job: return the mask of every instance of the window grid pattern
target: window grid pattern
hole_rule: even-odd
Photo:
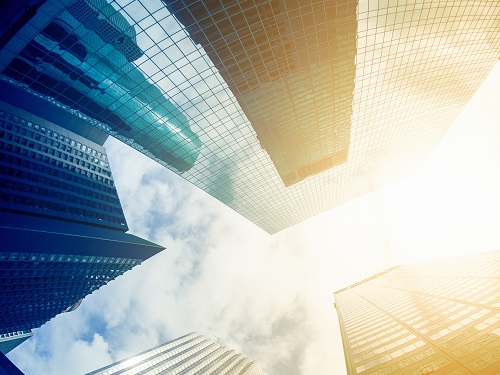
[[[239,4],[225,4],[217,0],[201,2],[163,0],[167,7],[186,28],[191,38],[202,46],[236,98],[253,127],[261,144],[269,155],[285,185],[289,186],[320,172],[347,161],[355,72],[354,60],[356,52],[356,11],[357,1],[304,3],[296,1],[273,1]]]
[[[0,252],[0,309],[2,313],[0,317],[0,332],[9,332],[25,330],[40,326],[59,313],[70,311],[87,295],[140,263],[140,259],[79,255],[8,252]]]
[[[90,373],[86,375],[153,374],[174,374],[193,375],[201,373],[205,374],[232,375],[265,375],[257,363],[209,338],[194,333],[190,333],[172,341]]]
[[[399,267],[386,273],[336,293],[335,299],[346,351],[348,374],[425,374],[435,371],[437,375],[443,373],[470,374],[490,374],[500,370],[500,286],[498,282],[500,266],[500,251]]]
[[[278,97],[281,91],[273,88],[271,61],[286,61],[288,65],[275,64],[277,74],[295,80],[285,47],[279,55],[277,46],[288,45],[272,31],[298,17],[303,20],[305,30],[312,19],[311,35],[321,35],[320,28],[350,13],[352,1],[320,2],[270,0],[261,2],[263,11],[251,1],[248,9],[223,7],[219,1],[191,1],[192,6],[203,7],[206,17],[218,21],[211,24],[205,19],[199,19],[198,26],[206,36],[220,35],[222,48],[204,49],[189,37],[189,25],[184,27],[161,2],[117,0],[111,1],[105,12],[109,17],[116,10],[121,18],[113,25],[131,24],[123,40],[136,42],[142,53],[125,52],[91,28],[76,24],[67,8],[72,1],[48,0],[33,19],[34,29],[22,29],[0,54],[0,77],[85,118],[91,123],[151,157],[226,204],[271,234],[374,189],[407,173],[425,157],[457,117],[497,60],[500,40],[496,37],[500,26],[500,2],[493,0],[357,1],[356,20],[349,17],[348,35],[339,34],[334,39],[338,46],[356,38],[355,74],[350,127],[323,138],[318,128],[311,126],[308,130],[323,144],[348,142],[347,161],[286,188],[275,167],[271,150],[264,149],[257,122],[267,110],[253,108],[250,102],[243,101],[235,86],[212,57],[220,52],[228,68],[250,75],[252,71],[244,64],[252,62],[257,67],[261,61],[264,70],[254,69],[263,82],[240,81],[236,84],[262,88],[267,87]],[[79,69],[73,80],[52,64],[45,73],[61,79],[67,85],[98,99],[100,90],[108,93],[130,87],[123,76],[135,77],[133,96],[140,99],[140,103],[125,95],[107,104],[105,108],[118,108],[112,113],[83,106],[77,108],[63,96],[29,86],[38,79],[33,70],[8,75],[6,69],[34,37],[48,51],[56,54]],[[56,17],[75,26],[70,32],[78,36],[85,48],[91,40],[99,45],[99,52],[112,68],[107,74],[94,72],[99,79],[83,73],[83,68],[92,71],[79,48],[73,49],[38,33]],[[248,23],[258,22],[277,26],[251,31],[244,46],[229,31],[234,29],[233,17],[242,14]],[[329,38],[324,46],[319,40],[307,44],[298,33],[289,38],[291,48],[313,45],[309,58],[304,51],[303,62],[321,61],[322,51],[332,52]],[[310,112],[314,124],[324,113],[316,107]],[[116,82],[105,87],[98,84],[107,77],[116,77]],[[287,103],[281,103],[274,112],[286,112]],[[124,123],[111,121],[117,113]],[[137,125],[137,114],[147,121]],[[92,0],[82,0],[77,3],[97,3]],[[100,62],[92,60],[90,65],[98,67]],[[303,105],[312,105],[306,97]],[[169,1],[173,5],[186,3]]]
[[[104,148],[89,141],[58,126],[45,121],[43,125],[30,121],[23,117],[24,112],[0,102],[0,174],[2,178],[0,182],[0,208],[31,213],[44,216],[50,216],[123,230],[127,230],[126,222],[114,184]],[[15,115],[6,109],[17,112]]]

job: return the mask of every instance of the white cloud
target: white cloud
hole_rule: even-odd
[[[81,373],[90,371],[110,363],[112,359],[108,349],[108,345],[100,334],[89,332],[86,326],[87,322],[76,315],[62,314],[57,319],[53,319],[42,328],[35,330],[35,335],[14,352],[14,362],[26,374],[32,374],[43,375]],[[87,336],[88,340],[82,338]]]

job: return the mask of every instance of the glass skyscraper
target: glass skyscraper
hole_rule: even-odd
[[[335,302],[340,324],[348,374],[374,374],[378,375],[395,374],[418,375],[424,374],[489,375],[500,373],[500,252],[496,251],[397,267],[335,292]]]
[[[285,186],[289,186],[332,167],[347,162],[348,155],[355,72],[356,38],[356,13],[357,1],[332,2],[322,1],[301,8],[298,3],[286,1],[267,1],[241,5],[236,3],[213,1],[203,2],[163,0],[169,10],[185,27],[193,41],[202,46],[236,98],[256,133],[258,139],[270,157]]]
[[[0,374],[5,375],[24,375],[24,373],[19,370],[1,351],[0,354]]]
[[[128,229],[114,183],[104,147],[47,120],[0,101],[0,129],[1,133],[0,156],[1,165],[0,172],[3,177],[0,183],[0,206],[3,211],[31,213],[38,216],[50,218],[65,219],[70,222],[81,223],[124,231]],[[52,105],[46,104],[46,110],[51,111]]]
[[[6,26],[0,29],[0,80],[76,114],[166,166],[272,234],[405,175],[423,159],[451,125],[499,58],[500,3],[496,0],[466,1],[392,1],[345,0],[308,2],[296,0],[269,0],[256,2],[188,1],[25,0],[30,11],[23,15],[19,8],[5,13]]]
[[[20,331],[0,334],[0,353],[6,354],[19,345],[23,342],[30,338],[34,333],[30,330],[26,330],[24,331]]]
[[[163,249],[158,245],[127,233],[128,229],[102,142],[108,137],[96,128],[81,127],[83,120],[66,112],[59,118],[57,106],[46,102],[37,107],[37,97],[23,101],[22,105],[26,107],[33,105],[33,111],[40,116],[0,100],[0,332],[6,338],[15,333],[37,328],[58,314],[75,310],[85,296]],[[2,96],[11,96],[10,101],[17,101],[15,91],[2,91]],[[57,124],[45,118],[57,118]],[[73,128],[82,135],[71,132],[68,128]]]
[[[239,375],[265,375],[258,363],[237,352],[222,345],[217,341],[200,335],[196,333],[191,333],[164,344],[92,372],[86,375],[141,374],[179,374],[192,375],[196,374]]]

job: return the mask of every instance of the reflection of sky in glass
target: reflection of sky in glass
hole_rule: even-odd
[[[190,169],[197,158],[201,145],[199,139],[190,129],[186,118],[162,93],[156,86],[148,82],[145,77],[131,62],[143,55],[135,40],[135,30],[117,11],[104,0],[77,0],[61,7],[49,1],[43,9],[52,19],[42,21],[37,19],[40,31],[32,35],[25,29],[11,41],[5,55],[15,54],[2,71],[9,81],[82,113],[105,125],[106,131],[132,139],[164,162],[181,172]]]
[[[145,54],[139,66],[150,75],[191,120],[194,131],[199,134],[204,146],[196,166],[182,176],[216,197],[270,232],[278,230],[367,192],[407,171],[426,155],[456,118],[495,62],[499,42],[491,38],[498,20],[499,4],[494,1],[485,2],[485,8],[467,6],[467,2],[455,2],[438,5],[430,0],[422,3],[395,6],[394,2],[381,3],[376,9],[368,8],[376,2],[361,1],[358,6],[357,57],[356,82],[349,162],[285,189],[267,154],[260,146],[246,117],[202,50],[195,47],[165,8],[147,3],[123,3],[122,14],[137,22],[138,42]],[[475,18],[476,25],[466,33],[462,31],[470,26],[467,17]]]
[[[255,131],[262,146],[269,155],[285,185],[290,186],[300,181],[347,161],[352,110],[352,96],[354,88],[356,44],[356,0],[339,4],[332,2],[318,2],[313,5],[293,2],[273,1],[244,5],[212,1],[200,3],[163,0],[169,10],[185,27],[193,41],[202,46],[236,98]]]
[[[453,122],[493,65],[497,57],[500,42],[492,37],[498,28],[499,4],[495,1],[484,1],[485,7],[472,7],[461,1],[438,3],[429,0],[415,4],[380,2],[375,9],[369,8],[377,2],[360,1],[358,7],[356,76],[348,162],[285,188],[270,158],[257,139],[254,131],[236,100],[202,48],[194,44],[161,2],[117,1],[111,3],[135,28],[139,46],[145,54],[133,63],[187,116],[193,132],[199,136],[203,145],[195,166],[181,175],[271,233],[275,232],[367,192],[405,173],[426,155]]]

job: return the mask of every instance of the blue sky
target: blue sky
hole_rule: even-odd
[[[345,370],[337,318],[333,306],[333,291],[397,264],[500,248],[500,197],[499,96],[500,68],[498,64],[464,113],[423,165],[405,180],[359,198],[272,236],[266,233],[204,192],[120,142],[110,138],[106,145],[116,183],[131,233],[164,245],[167,249],[87,297],[76,311],[60,315],[35,331],[35,336],[8,355],[27,374],[82,374],[192,331],[219,337],[229,346],[257,360],[269,374],[344,374]]]

